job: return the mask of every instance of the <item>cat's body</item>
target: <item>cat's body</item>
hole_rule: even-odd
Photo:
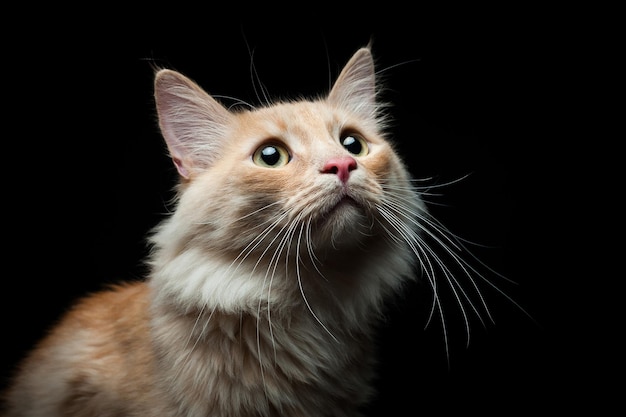
[[[230,112],[184,76],[166,69],[156,73],[155,94],[161,130],[181,178],[176,211],[157,228],[151,238],[150,275],[146,281],[121,285],[88,297],[75,306],[25,360],[7,394],[7,417],[114,416],[137,417],[240,417],[251,416],[325,417],[357,416],[370,397],[376,355],[373,338],[385,301],[396,295],[421,267],[430,280],[440,264],[419,236],[422,230],[435,230],[405,166],[383,134],[384,123],[376,97],[374,64],[369,48],[362,48],[351,58],[326,98],[277,103],[250,111]]]
[[[249,314],[227,314],[209,311],[184,314],[162,311],[152,314],[150,304],[151,290],[146,283],[134,283],[94,295],[78,304],[25,364],[29,370],[19,378],[11,400],[21,412],[7,415],[33,416],[137,416],[154,417],[177,416],[334,416],[355,415],[353,406],[366,400],[370,390],[363,382],[368,380],[370,369],[365,364],[370,361],[366,335],[337,335],[338,341],[312,331],[317,324],[312,322],[307,311],[297,309],[290,318],[272,318],[272,335],[265,317],[261,317],[265,326],[259,329],[257,318]]]

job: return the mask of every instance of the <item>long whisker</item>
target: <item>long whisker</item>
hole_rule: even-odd
[[[185,356],[181,359],[181,363],[176,373],[173,378],[175,381],[179,378],[184,368],[184,364],[188,361],[191,355],[197,346],[200,340],[204,334],[215,311],[217,307],[214,307],[206,320],[203,325],[202,329],[196,339],[192,347],[188,349],[191,339],[192,335],[193,335],[201,317],[202,317],[207,306],[205,302],[197,316],[193,326],[185,343],[185,348],[184,349],[186,352]]]
[[[304,227],[304,223],[301,223],[296,246],[296,273],[298,285],[302,298],[308,310],[313,317],[317,322],[335,341],[339,343],[339,341],[332,333],[324,324],[315,313],[312,308],[305,294],[304,289],[302,283],[302,278],[300,268],[301,263],[300,256],[300,248]],[[307,232],[309,228],[307,225]],[[309,222],[306,223],[309,225]]]
[[[275,362],[277,353],[271,325],[271,314],[270,310],[271,306],[271,286],[277,270],[283,251],[287,248],[285,252],[285,262],[288,262],[290,243],[297,225],[299,216],[286,225],[279,231],[282,236],[269,263],[264,280],[265,281],[269,275],[270,276],[269,280],[267,298],[267,309],[268,323],[272,340]]]
[[[392,213],[383,206],[376,206],[381,214],[400,236],[402,241],[407,244],[416,256],[425,274],[431,285],[433,292],[433,302],[426,326],[429,323],[434,313],[435,309],[439,311],[439,316],[441,320],[445,351],[446,351],[446,357],[449,364],[449,347],[447,327],[444,317],[442,306],[440,301],[435,272],[434,268],[424,247],[415,237],[415,232],[409,228]],[[391,233],[391,236],[395,236],[395,233]]]
[[[451,180],[444,182],[434,182],[434,178],[430,177],[421,179],[411,178],[409,181],[413,187],[416,187],[417,191],[422,191],[423,188],[429,190],[435,188],[446,188],[452,185],[463,181],[469,177],[471,173],[466,174]],[[424,186],[417,186],[416,183],[421,183],[424,182],[428,182],[428,184]]]
[[[265,229],[251,240],[231,263],[229,269],[239,260],[234,272],[238,269],[249,255],[256,250],[270,233],[281,223],[284,218],[288,216],[288,212],[283,212],[282,214],[278,215],[276,219]],[[260,261],[276,239],[281,231],[272,239],[255,264],[254,268],[255,270]]]
[[[427,325],[431,320],[435,311],[438,310],[443,330],[447,356],[449,356],[447,333],[440,291],[437,285],[438,276],[445,280],[460,311],[466,330],[466,341],[469,346],[470,334],[470,321],[464,306],[468,305],[481,323],[485,325],[483,314],[492,322],[495,322],[478,282],[485,283],[502,295],[525,314],[531,317],[521,306],[486,276],[487,272],[514,284],[513,281],[491,268],[479,259],[466,245],[469,241],[454,234],[430,214],[422,204],[431,204],[423,196],[437,196],[429,190],[449,186],[467,178],[469,174],[445,183],[430,184],[424,179],[412,179],[403,184],[393,184],[393,181],[382,181],[381,186],[386,195],[376,206],[378,211],[392,230],[388,230],[386,224],[381,224],[391,239],[405,243],[415,255],[433,290],[433,303],[427,321]],[[468,293],[459,277],[464,277],[471,286],[472,292]],[[444,262],[445,257],[452,263]]]
[[[268,209],[276,205],[284,203],[284,200],[279,200],[264,206],[245,215],[233,220],[232,223],[238,222],[242,220],[255,215],[258,213]],[[256,225],[252,226],[255,227],[259,227]]]
[[[409,210],[405,212],[406,209],[404,205],[399,205],[390,199],[385,203],[396,213],[415,225],[420,230],[435,241],[454,261],[462,270],[472,284],[479,297],[485,310],[492,321],[491,315],[484,299],[471,275],[466,268],[466,264],[462,258],[456,253],[450,249],[446,242],[453,243],[446,234],[438,233],[434,232],[441,232],[439,228],[434,228],[428,218],[421,214]],[[467,334],[467,339],[469,344],[469,323],[459,295],[457,289],[461,292],[472,308],[481,322],[483,322],[481,315],[476,308],[470,298],[451,271],[449,266],[446,265],[432,248],[418,234],[414,234],[408,237],[419,240],[420,244],[432,257],[438,265],[450,286],[461,310],[466,324]]]
[[[305,239],[307,248],[307,252],[314,268],[317,272],[324,280],[328,281],[327,279],[321,271],[318,266],[319,260],[314,252],[312,236],[311,235],[311,222],[312,220],[310,216],[306,222],[306,226]]]
[[[282,250],[281,248],[286,234],[290,228],[290,223],[281,227],[270,242],[259,256],[250,274],[252,275],[274,243],[280,236],[280,241],[269,262],[263,281],[263,286],[269,279],[267,297],[267,317],[270,336],[274,354],[274,360],[276,363],[276,349],[272,326],[270,313],[271,297],[271,284],[276,270],[277,260]],[[267,388],[263,360],[261,345],[260,322],[262,316],[261,312],[263,300],[259,299],[257,310],[258,311],[257,318],[256,334],[257,350],[261,377],[267,396]],[[281,217],[272,223],[271,228],[268,233],[275,228],[288,213],[284,213]],[[247,253],[244,258],[248,256],[249,252]]]
[[[472,252],[464,246],[461,240],[442,225],[439,221],[435,219],[426,212],[414,213],[409,212],[402,215],[432,237],[454,260],[462,269],[471,282],[480,298],[481,302],[491,321],[493,322],[493,318],[490,313],[486,303],[480,292],[472,274],[467,270],[469,269],[479,278],[486,282],[491,286],[502,294],[528,315],[523,308],[516,303],[500,289],[489,280],[464,258],[452,251],[449,245],[453,247],[460,253],[464,253],[470,256],[489,271],[502,278],[510,282],[514,282],[498,273],[479,260]],[[391,202],[401,213],[404,209],[404,205]]]

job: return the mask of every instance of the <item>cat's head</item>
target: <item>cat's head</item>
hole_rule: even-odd
[[[381,295],[398,287],[403,277],[410,275],[415,256],[411,241],[415,239],[418,213],[425,209],[411,185],[407,170],[391,143],[384,135],[384,116],[377,98],[377,83],[373,57],[369,48],[361,48],[350,59],[326,96],[309,100],[284,101],[249,110],[230,110],[185,76],[168,69],[157,70],[155,81],[155,96],[160,128],[180,178],[176,211],[156,232],[152,239],[157,250],[152,262],[157,275],[185,274],[187,284],[204,294],[226,308],[235,308],[243,299],[270,298],[276,292],[276,302],[290,292],[298,298],[302,289],[312,296],[325,288],[340,300],[360,294],[377,304]],[[244,294],[227,307],[216,294],[227,289],[231,292]],[[230,272],[221,271],[219,265],[229,265]],[[171,282],[171,290],[182,284]]]

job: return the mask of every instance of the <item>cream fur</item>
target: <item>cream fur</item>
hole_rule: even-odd
[[[276,103],[265,108],[230,112],[184,75],[165,69],[156,72],[155,95],[162,133],[181,176],[176,211],[149,236],[154,249],[148,261],[152,271],[146,281],[115,287],[83,299],[27,357],[7,395],[8,410],[3,417],[117,416],[136,417],[357,416],[372,395],[371,381],[375,367],[374,335],[385,301],[402,291],[405,282],[415,276],[419,258],[429,256],[420,239],[419,229],[425,226],[425,210],[403,164],[382,130],[384,119],[377,104],[374,65],[370,50],[362,47],[349,61],[326,99]],[[292,158],[288,164],[274,169],[256,165],[250,155],[266,143],[287,148]],[[321,167],[334,158],[355,158],[356,165],[345,184]],[[352,156],[339,142],[347,134],[363,137],[370,151],[365,156]]]

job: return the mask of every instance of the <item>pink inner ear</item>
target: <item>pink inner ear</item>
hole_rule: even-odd
[[[182,162],[179,158],[173,157],[172,158],[178,172],[181,176],[185,178],[189,178],[189,172],[184,166]]]

